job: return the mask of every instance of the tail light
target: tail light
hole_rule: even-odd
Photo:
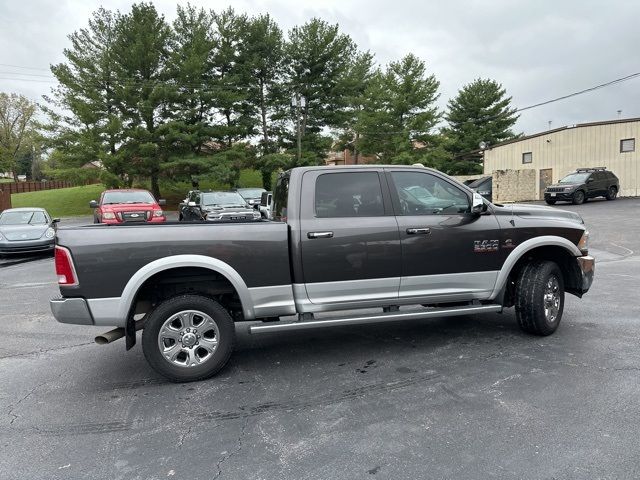
[[[78,285],[77,277],[71,256],[69,250],[63,247],[57,246],[55,248],[55,267],[59,285],[71,286]]]

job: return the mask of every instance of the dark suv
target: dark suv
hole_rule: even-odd
[[[556,184],[548,186],[544,192],[544,198],[547,204],[553,205],[558,201],[569,201],[575,204],[582,204],[586,199],[602,196],[609,200],[615,200],[619,191],[619,180],[612,172],[607,171],[605,167],[595,167],[593,168],[579,168],[574,172],[567,175]]]

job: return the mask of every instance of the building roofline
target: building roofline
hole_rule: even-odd
[[[529,135],[505,141],[494,145],[491,145],[486,149],[489,150],[506,145],[542,136],[559,132],[566,130],[584,127],[600,126],[604,125],[625,123],[640,122],[640,117],[633,117],[635,118],[620,119],[604,121],[582,123],[580,124],[569,125]]]

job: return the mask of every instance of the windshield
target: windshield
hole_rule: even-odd
[[[575,184],[584,183],[589,176],[591,174],[587,173],[574,173],[566,176],[558,182],[564,184]]]
[[[250,188],[246,188],[244,189],[238,189],[237,191],[242,197],[246,199],[250,199],[261,198],[262,193],[266,191],[266,190],[259,188],[252,189]]]
[[[236,206],[246,206],[246,202],[242,196],[238,193],[234,192],[215,192],[211,193],[202,193],[202,205],[207,206],[221,206],[225,207]]]
[[[0,225],[8,225],[47,224],[48,222],[45,214],[41,211],[21,211],[19,212],[15,211],[13,212],[6,212],[0,215]]]
[[[111,191],[104,194],[102,201],[102,205],[111,204],[123,204],[146,203],[156,203],[153,197],[148,191]]]

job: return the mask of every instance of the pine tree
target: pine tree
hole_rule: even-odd
[[[461,88],[456,97],[448,101],[448,110],[445,117],[449,125],[443,132],[451,139],[451,151],[459,157],[479,149],[479,143],[484,142],[493,145],[516,136],[511,129],[518,119],[515,108],[511,107],[512,98],[507,96],[506,91],[497,81],[489,79],[477,79]],[[470,155],[471,160],[477,159],[478,155]]]

